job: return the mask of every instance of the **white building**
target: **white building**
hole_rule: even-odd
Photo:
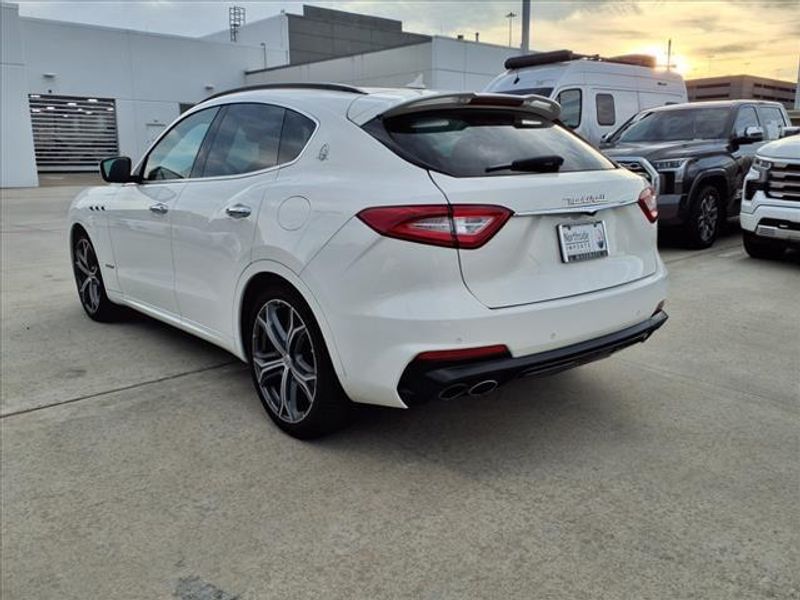
[[[506,47],[403,32],[402,22],[304,5],[302,15],[282,14],[239,27],[235,44],[227,30],[199,38],[157,34],[88,25],[21,17],[15,4],[2,3],[2,134],[0,187],[36,186],[38,171],[96,170],[99,158],[118,154],[138,157],[163,128],[189,106],[216,92],[245,85],[269,82],[326,81],[361,85],[402,86],[411,84],[450,90],[480,89],[502,70],[504,59],[518,51]]]

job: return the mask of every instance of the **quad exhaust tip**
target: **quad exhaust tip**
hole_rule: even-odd
[[[475,384],[470,388],[468,392],[470,396],[480,396],[488,394],[494,391],[498,386],[498,382],[492,379],[488,379]]]
[[[459,397],[468,392],[469,388],[468,384],[462,383],[456,383],[446,388],[439,393],[439,398],[443,400],[451,400]]]
[[[439,393],[440,400],[453,400],[463,395],[467,395],[475,397],[486,395],[494,391],[498,386],[498,381],[491,379],[487,379],[474,384],[470,387],[467,383],[457,383],[447,387]]]

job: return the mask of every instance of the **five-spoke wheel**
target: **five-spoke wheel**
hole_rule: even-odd
[[[295,437],[311,438],[333,431],[346,423],[349,410],[349,401],[345,396],[333,367],[323,338],[313,314],[301,296],[286,284],[274,284],[263,287],[250,301],[249,356],[254,384],[265,409],[277,425]]]
[[[313,406],[317,384],[317,372],[314,348],[306,324],[294,308],[282,300],[275,299],[267,302],[258,313],[253,330],[252,355],[256,378],[263,394],[270,407],[279,418],[289,423],[299,423],[309,412]]]
[[[82,231],[77,231],[74,236],[72,251],[73,269],[80,301],[87,315],[95,320],[104,322],[114,320],[120,315],[119,307],[111,302],[106,295],[100,267],[96,252],[87,234]]]
[[[84,307],[89,314],[95,314],[100,307],[100,292],[101,286],[99,278],[99,266],[94,252],[88,239],[82,236],[76,243],[74,255],[75,274],[80,298]]]

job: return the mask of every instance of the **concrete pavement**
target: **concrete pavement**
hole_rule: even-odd
[[[178,598],[182,600],[302,598],[800,598],[800,546],[798,401],[800,397],[800,257],[772,263],[747,259],[737,234],[728,235],[709,251],[696,252],[667,247],[662,251],[671,269],[670,322],[648,342],[599,363],[544,379],[517,382],[488,397],[431,404],[411,411],[365,408],[352,428],[320,441],[303,444],[280,433],[262,412],[245,367],[223,351],[144,317],[109,326],[86,319],[77,301],[68,258],[63,216],[76,187],[2,190],[2,555],[0,593],[3,599]]]

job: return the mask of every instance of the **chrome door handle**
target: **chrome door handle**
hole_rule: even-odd
[[[248,217],[251,213],[251,208],[245,205],[241,204],[234,204],[234,205],[227,207],[225,211],[230,217],[238,219]]]
[[[152,212],[161,215],[165,214],[169,211],[168,206],[162,203],[157,203],[150,206],[149,209]]]

